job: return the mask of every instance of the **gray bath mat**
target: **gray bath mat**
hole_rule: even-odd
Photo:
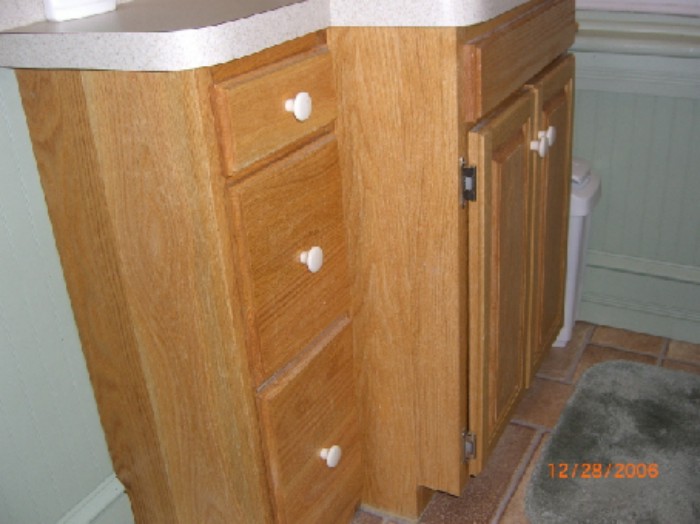
[[[546,446],[533,473],[526,496],[526,509],[532,523],[668,523],[681,524],[700,523],[700,376],[632,362],[614,361],[592,366],[581,378]]]

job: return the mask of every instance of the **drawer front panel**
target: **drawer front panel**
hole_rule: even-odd
[[[537,6],[520,17],[498,28],[494,31],[465,43],[463,50],[464,73],[466,78],[463,102],[466,122],[474,122],[493,109],[572,45],[576,30],[574,0],[559,0],[552,3],[546,2]]]
[[[343,222],[341,184],[336,140],[329,135],[271,165],[233,187],[231,192],[237,231],[234,240],[242,269],[246,272],[244,280],[249,283],[248,298],[249,340],[253,359],[259,362],[258,383],[269,376],[288,361],[330,323],[349,308],[349,286],[345,234]],[[315,246],[323,250],[323,266],[314,274],[300,260],[301,254]]]
[[[330,53],[325,48],[304,57],[266,68],[261,72],[245,75],[217,84],[214,90],[214,104],[221,137],[221,146],[227,171],[231,175],[261,159],[276,150],[284,148],[332,122],[336,116],[337,110]],[[300,121],[286,107],[287,100],[294,100],[299,93],[308,93],[311,100],[311,112],[307,119]]]
[[[353,382],[352,340],[349,322],[345,319],[332,328],[325,340],[318,340],[317,351],[287,374],[263,389],[258,397],[273,494],[277,513],[281,522],[290,523],[335,522],[349,522],[359,501],[361,486],[361,451]],[[322,449],[338,445],[342,451],[340,461],[332,469],[320,455]]]

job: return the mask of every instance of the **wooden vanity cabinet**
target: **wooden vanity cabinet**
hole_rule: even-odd
[[[574,39],[574,0],[534,0],[487,23],[468,28],[336,27],[296,40],[221,66],[170,73],[98,71],[17,71],[20,89],[66,281],[115,471],[127,490],[137,523],[238,522],[348,522],[358,502],[406,517],[418,517],[435,489],[458,495],[470,476],[479,473],[561,321],[571,138],[572,60],[561,58]],[[558,136],[542,159],[530,147],[551,125]],[[293,113],[302,92],[312,97],[314,111]],[[464,192],[475,170],[475,201]]]
[[[17,71],[17,76],[60,256],[114,469],[127,490],[137,523],[251,522],[349,522],[360,500],[361,451],[355,394],[348,268],[337,141],[334,130],[337,103],[329,53],[321,32],[219,67],[169,73],[101,71]],[[285,104],[303,90],[314,99],[314,110],[301,122]],[[300,256],[314,246],[324,250],[312,273]],[[321,456],[323,449],[341,449],[340,463]]]

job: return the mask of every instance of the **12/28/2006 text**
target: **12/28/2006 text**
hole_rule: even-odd
[[[548,463],[549,476],[552,478],[565,479],[571,478],[594,479],[612,478],[617,479],[637,479],[649,478],[653,479],[658,478],[659,474],[658,464],[654,463],[610,463],[606,464],[600,463]]]

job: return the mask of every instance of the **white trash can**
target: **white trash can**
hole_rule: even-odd
[[[564,324],[553,346],[558,347],[564,347],[570,341],[581,297],[581,281],[590,229],[590,213],[600,199],[601,193],[601,180],[597,174],[591,173],[590,166],[586,161],[579,159],[574,159],[572,165],[572,183],[568,239],[567,269],[565,299]]]

